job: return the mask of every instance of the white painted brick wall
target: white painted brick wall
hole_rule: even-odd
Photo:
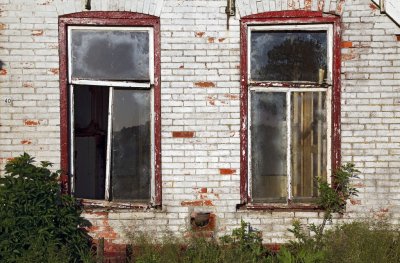
[[[317,0],[236,0],[237,16],[230,19],[230,30],[226,30],[225,0],[153,0],[149,1],[119,0],[92,0],[92,10],[133,11],[160,16],[161,20],[162,116],[162,146],[163,210],[154,212],[124,211],[104,214],[87,211],[86,215],[94,225],[104,227],[105,217],[110,227],[117,233],[115,243],[122,242],[126,233],[133,229],[137,230],[162,232],[167,230],[184,233],[188,229],[189,215],[194,210],[213,212],[217,217],[217,228],[219,236],[239,226],[240,219],[250,222],[255,227],[263,231],[265,243],[284,242],[291,236],[287,229],[295,217],[306,223],[316,222],[321,214],[314,212],[270,212],[236,211],[236,206],[239,202],[239,125],[240,55],[239,22],[240,16],[269,11],[301,9],[343,14],[342,85],[342,146],[343,162],[353,161],[361,171],[360,179],[355,182],[360,190],[359,196],[348,205],[348,213],[334,222],[388,215],[396,224],[400,216],[400,41],[396,34],[400,34],[400,29],[388,18],[380,13],[369,0],[354,0],[349,2],[326,0],[320,7]],[[0,0],[0,59],[4,64],[0,77],[1,112],[0,119],[0,160],[3,168],[7,159],[27,151],[39,160],[49,160],[59,167],[59,105],[57,17],[63,14],[83,11],[84,3],[80,0],[71,1],[51,0]],[[194,207],[182,206],[182,202],[187,202],[204,199],[210,200],[214,206]],[[171,135],[175,131],[195,132],[193,138],[175,138]],[[220,169],[231,169],[231,174],[222,175]],[[12,98],[12,105],[5,104],[4,98]]]

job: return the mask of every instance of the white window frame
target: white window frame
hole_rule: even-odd
[[[333,57],[333,24],[307,24],[305,25],[253,25],[248,27],[248,52],[247,56],[248,74],[248,112],[247,125],[248,129],[247,138],[247,151],[248,157],[247,161],[248,175],[247,181],[248,185],[248,195],[252,200],[252,190],[253,186],[251,162],[252,162],[251,145],[252,140],[251,136],[252,132],[251,107],[251,92],[277,92],[286,93],[287,147],[286,161],[287,191],[287,202],[293,199],[292,193],[291,154],[291,92],[316,92],[321,91],[326,93],[327,139],[327,181],[330,185],[332,181],[331,151],[332,145],[332,121],[331,117],[332,111],[332,79]],[[327,31],[327,78],[325,87],[320,87],[316,84],[310,87],[301,87],[301,83],[296,87],[282,87],[281,83],[287,83],[291,81],[267,81],[251,81],[251,31],[292,31],[294,30],[305,31]],[[264,87],[255,83],[260,84],[264,82],[270,83],[271,87]]]
[[[110,201],[111,163],[111,150],[112,120],[113,96],[115,88],[128,88],[132,90],[150,90],[150,125],[151,135],[150,144],[151,154],[150,161],[151,165],[150,182],[150,203],[154,203],[155,199],[155,152],[154,148],[155,142],[155,136],[154,129],[155,125],[154,102],[154,32],[152,27],[120,27],[116,26],[111,27],[107,26],[103,27],[81,26],[68,26],[68,79],[70,84],[69,87],[69,105],[70,127],[69,131],[70,141],[70,169],[71,173],[70,184],[71,194],[74,195],[75,191],[75,157],[73,153],[75,148],[74,113],[74,90],[76,85],[83,85],[104,86],[109,88],[109,103],[107,129],[106,164],[105,193],[105,200]],[[149,82],[121,81],[89,80],[90,79],[72,79],[71,73],[72,65],[71,31],[75,29],[82,29],[103,31],[107,30],[149,32]]]

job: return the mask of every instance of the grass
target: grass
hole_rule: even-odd
[[[179,238],[167,235],[162,241],[155,241],[150,236],[142,235],[134,237],[131,241],[133,249],[132,257],[127,261],[131,263],[215,263],[235,262],[240,263],[321,263],[336,263],[340,262],[347,263],[385,263],[400,262],[400,230],[384,222],[356,222],[342,225],[325,232],[318,246],[311,245],[313,237],[310,237],[310,242],[293,242],[282,247],[278,253],[273,253],[261,245],[261,240],[257,232],[249,232],[245,230],[248,225],[242,221],[242,227],[237,229],[231,234],[219,240],[194,237],[188,238]]]

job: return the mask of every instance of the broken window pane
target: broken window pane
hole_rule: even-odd
[[[71,34],[72,76],[73,79],[85,79],[117,81],[126,80],[149,81],[149,33],[145,31],[113,30],[75,29],[73,29]]]
[[[82,86],[74,86],[74,135],[75,145],[74,149],[75,167],[75,195],[80,198],[97,199],[104,199],[105,185],[106,157],[106,151],[108,100],[109,89],[106,87]]]
[[[113,200],[144,200],[148,201],[150,197],[151,151],[151,140],[150,101],[151,99],[150,90],[136,90],[114,89],[113,106],[112,145],[112,169],[111,173],[112,191],[111,195]]]
[[[316,178],[319,177],[326,180],[327,171],[327,126],[326,103],[326,92],[292,92],[291,97],[292,104],[291,111],[291,119],[292,123],[291,127],[292,135],[291,151],[292,173],[292,191],[294,199],[303,199],[309,197],[315,197],[318,195]]]
[[[286,93],[280,92],[251,92],[251,152],[252,194],[254,202],[271,201],[276,201],[285,202],[287,195],[287,167],[286,162],[287,138],[286,99]]]
[[[325,78],[327,70],[327,35],[326,31],[251,31],[251,52],[250,56],[251,80],[258,81],[309,81],[318,82],[320,69],[324,70]]]

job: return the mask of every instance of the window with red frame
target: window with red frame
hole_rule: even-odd
[[[159,162],[159,100],[159,64],[155,60],[158,50],[155,31],[158,37],[158,18],[147,16],[140,20],[144,15],[129,13],[121,14],[112,11],[104,16],[104,11],[103,16],[98,18],[95,13],[90,24],[87,18],[81,20],[79,13],[72,17],[67,15],[60,18],[63,33],[60,37],[64,55],[67,62],[60,69],[64,75],[61,79],[62,93],[68,103],[67,110],[62,110],[62,121],[68,120],[68,124],[63,126],[67,148],[61,149],[68,152],[66,158],[68,163],[63,165],[68,167],[70,192],[79,198],[116,201],[124,201],[144,203],[152,202],[156,204],[160,199],[159,185],[160,181]]]
[[[324,181],[329,180],[332,168],[336,163],[338,139],[333,131],[339,124],[334,115],[338,113],[337,103],[339,99],[337,90],[339,85],[335,77],[338,73],[335,65],[335,19],[320,17],[320,19],[300,18],[280,18],[263,14],[242,19],[242,26],[242,90],[242,152],[241,187],[242,201],[251,204],[277,204],[310,203],[318,196],[317,178]]]

